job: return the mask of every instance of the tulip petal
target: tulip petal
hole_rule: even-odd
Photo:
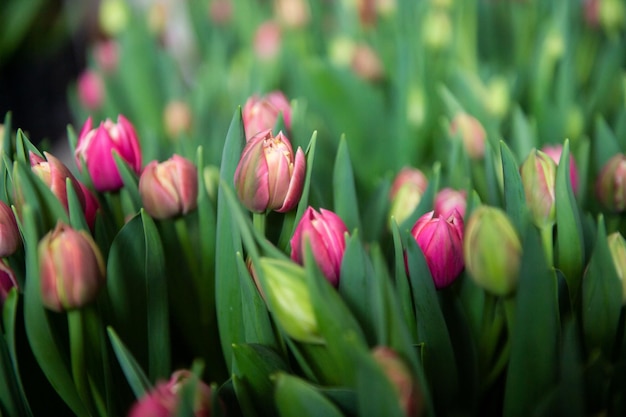
[[[284,199],[283,205],[276,211],[281,212],[287,212],[294,208],[300,200],[306,173],[306,159],[304,153],[301,148],[298,148],[293,167],[288,189]]]

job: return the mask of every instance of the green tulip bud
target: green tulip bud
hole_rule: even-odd
[[[526,199],[534,224],[541,228],[547,226],[554,224],[556,215],[555,194],[556,172],[556,165],[552,158],[545,153],[539,150],[533,149],[520,168],[522,181],[525,193]]]

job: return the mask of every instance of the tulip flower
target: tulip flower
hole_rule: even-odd
[[[502,296],[512,294],[517,284],[522,248],[520,241],[513,226],[504,212],[498,208],[485,206],[480,206],[472,212],[465,229],[463,248],[466,269],[476,284],[495,295]]]
[[[603,167],[599,175],[595,185],[596,194],[600,202],[608,209],[614,212],[623,212],[626,208],[626,155],[620,153],[612,157]]]
[[[275,21],[266,21],[258,26],[254,36],[254,52],[259,59],[263,61],[269,61],[277,57],[280,51],[282,38],[280,26]],[[269,114],[265,114],[269,118],[268,125],[273,119],[275,124],[276,120],[273,118],[271,108]],[[247,133],[250,130],[250,133],[259,127],[252,127],[253,123],[250,123],[250,129],[245,129]],[[268,128],[273,128],[273,124],[272,126],[268,126]],[[263,121],[262,125],[266,125]]]
[[[622,235],[618,232],[614,232],[607,237],[609,247],[617,274],[621,281],[622,285],[622,304],[626,306],[626,241]]]
[[[75,152],[76,163],[81,171],[83,166],[81,160],[83,160],[96,190],[101,192],[118,190],[123,186],[123,182],[114,159],[114,154],[118,155],[125,161],[135,173],[140,174],[142,165],[140,145],[134,127],[125,117],[120,115],[116,124],[109,119],[101,123],[98,128],[92,129],[92,121],[91,117],[87,119],[79,135],[77,146]]]
[[[89,110],[97,110],[102,106],[104,98],[104,87],[102,79],[97,72],[90,70],[85,70],[78,76],[77,85],[78,97],[82,106]]]
[[[419,204],[422,196],[426,190],[428,185],[428,181],[425,175],[420,170],[415,168],[405,167],[398,173],[393,182],[390,191],[389,196],[391,203],[390,214],[399,225],[412,214]]]
[[[462,244],[463,240],[463,220],[459,213],[455,211],[447,218],[434,216],[434,210],[421,216],[410,231],[422,251],[430,271],[436,288],[440,289],[449,286],[458,276],[464,267]]]
[[[467,204],[466,197],[466,192],[463,190],[459,191],[449,188],[444,188],[436,194],[434,202],[434,211],[436,216],[447,218],[456,210],[462,218],[464,218]]]
[[[391,348],[384,346],[377,346],[372,351],[372,355],[374,359],[382,368],[385,374],[395,388],[401,408],[405,416],[422,416],[424,409],[424,405],[422,393],[410,370],[399,355]]]
[[[139,185],[139,190],[143,205],[148,214],[157,219],[164,219],[187,213],[196,208],[198,192],[198,176],[196,168],[192,162],[187,159],[175,154],[168,160],[162,163],[155,161],[150,162],[145,168],[140,178]]]
[[[526,200],[533,222],[540,228],[553,225],[555,221],[556,214],[555,195],[556,171],[556,165],[551,157],[541,151],[533,149],[520,168],[521,178],[525,192]]]
[[[175,100],[168,103],[164,111],[164,118],[165,130],[170,138],[178,138],[181,134],[189,132],[192,122],[192,113],[188,104],[183,101]]]
[[[14,273],[8,265],[4,261],[0,260],[0,313],[3,312],[1,308],[9,293],[13,288],[18,288],[18,284]]]
[[[450,126],[450,132],[452,136],[459,135],[461,139],[468,156],[473,159],[479,159],[483,157],[485,152],[486,132],[481,123],[474,117],[466,113],[462,112],[455,115]]]
[[[384,74],[384,70],[383,63],[374,49],[365,43],[357,44],[354,49],[351,61],[351,68],[357,76],[367,81],[376,81],[381,79]]]
[[[41,279],[42,303],[47,308],[58,312],[81,307],[94,300],[99,290],[105,282],[105,264],[99,249],[90,235],[83,231],[77,231],[60,221],[54,230],[43,237],[38,246]]]
[[[272,136],[271,131],[267,130],[255,136],[249,140],[243,150],[241,158],[236,170],[234,180],[237,193],[242,203],[251,211],[260,213],[269,210],[274,210],[280,212],[287,212],[296,206],[301,196],[306,168],[306,162],[304,152],[299,147],[294,157],[291,143],[280,131],[277,136]]]
[[[305,242],[308,241],[316,262],[322,272],[331,284],[336,287],[339,282],[342,259],[345,251],[345,234],[349,232],[340,217],[331,211],[322,209],[318,212],[309,206],[304,213],[294,232],[293,236],[290,242],[291,248],[291,259],[298,263],[303,264],[305,253]]]
[[[290,261],[267,258],[260,258],[260,267],[264,276],[263,289],[271,311],[274,317],[288,335],[295,340],[310,343],[318,343],[322,341],[318,327],[306,281],[306,273],[302,267]]]
[[[570,152],[569,157],[569,172],[570,180],[574,194],[578,194],[578,169],[573,156]],[[560,145],[547,145],[542,148],[541,151],[548,155],[558,166],[563,148],[563,146],[559,144]]]
[[[253,137],[261,132],[274,129],[278,119],[281,114],[285,125],[287,129],[291,129],[291,108],[289,102],[283,93],[279,91],[274,91],[263,97],[259,97],[258,95],[254,95],[248,99],[243,108],[242,115],[246,138],[249,140]]]
[[[155,387],[138,400],[132,407],[129,413],[129,417],[173,417],[178,415],[180,401],[181,399],[181,390],[192,381],[195,382],[193,401],[193,415],[196,417],[208,417],[211,413],[211,388],[188,370],[180,370],[173,373],[169,381],[158,381]]]
[[[17,251],[21,243],[21,237],[14,214],[10,206],[0,200],[0,257],[8,257]]]

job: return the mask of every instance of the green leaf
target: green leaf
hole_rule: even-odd
[[[556,382],[558,366],[559,314],[558,310],[556,277],[546,262],[538,232],[534,227],[529,226],[523,246],[523,251],[515,312],[514,331],[511,337],[511,350],[505,388],[504,405],[504,416],[531,415],[537,405]]]
[[[606,163],[612,157],[617,154],[622,153],[623,150],[619,147],[618,141],[614,134],[602,116],[599,116],[595,122],[595,128],[593,144],[593,148],[595,159],[595,167],[598,172]]]
[[[415,308],[415,313],[417,324],[418,341],[423,344],[423,361],[426,374],[432,386],[435,404],[445,404],[449,406],[458,394],[458,371],[449,333],[444,317],[439,304],[437,292],[427,264],[422,252],[414,238],[408,232],[406,236],[406,252],[409,275]]]
[[[108,327],[107,330],[111,345],[128,383],[137,399],[141,398],[143,396],[152,388],[149,380],[138,363],[112,327]]]
[[[579,215],[577,203],[574,196],[569,175],[569,141],[565,140],[560,161],[557,168],[555,191],[557,240],[555,264],[563,273],[568,284],[571,300],[576,300],[580,290],[580,283],[584,262],[582,226]]]
[[[518,166],[512,153],[505,143],[501,140],[500,147],[503,170],[504,192],[504,206],[507,214],[511,220],[520,236],[526,228],[528,221],[528,215],[524,191]]]
[[[527,119],[520,107],[516,106],[513,111],[512,127],[513,131],[512,136],[512,145],[515,151],[515,154],[520,158],[525,158],[530,152],[532,148],[537,147],[537,143],[534,124]]]
[[[16,136],[16,146],[17,156],[16,161],[20,161],[30,166],[30,159],[29,152],[32,152],[38,156],[43,158],[43,156],[39,150],[32,144],[21,129],[18,129]]]
[[[307,162],[306,169],[306,173],[300,201],[297,208],[295,219],[291,235],[292,236],[299,222],[309,205],[311,181],[315,158],[315,154],[317,139],[317,130],[312,135],[306,151]],[[290,248],[287,248],[286,252],[290,252]]]
[[[595,246],[584,277],[582,281],[582,320],[585,343],[588,349],[601,348],[607,358],[610,358],[614,347],[622,304],[622,291],[620,278],[618,277],[608,245],[606,231],[602,215],[598,221],[598,226],[596,235]]]
[[[86,222],[83,210],[76,192],[74,188],[73,184],[70,178],[66,178],[66,189],[68,201],[68,207],[69,211],[70,223],[71,227],[77,230],[83,230],[89,233],[89,227]]]
[[[232,371],[232,344],[244,342],[245,338],[243,319],[240,281],[232,278],[237,276],[237,265],[234,253],[242,251],[240,238],[232,216],[231,207],[225,196],[224,186],[220,186],[218,192],[217,211],[216,258],[215,275],[217,320],[223,352],[228,370]],[[240,107],[234,114],[226,138],[221,161],[220,178],[223,184],[233,187],[234,175],[238,164],[245,140]]]
[[[406,271],[404,252],[401,235],[397,224],[394,219],[392,222],[392,232],[394,248],[394,257],[395,283],[404,320],[409,331],[413,343],[417,345],[417,324],[415,316],[415,310],[409,280]]]
[[[278,373],[275,378],[276,390],[274,396],[279,415],[285,417],[297,416],[304,417],[342,417],[343,415],[339,409],[329,400],[315,388],[305,381],[297,377],[282,373]]]
[[[335,212],[344,222],[350,231],[357,229],[360,230],[361,226],[357,196],[355,188],[354,176],[351,163],[346,138],[342,135],[337,152],[333,174],[333,188],[334,208]]]
[[[113,151],[114,160],[125,187],[123,189],[128,195],[132,204],[133,212],[137,212],[142,206],[142,201],[139,193],[138,184],[139,180],[137,175],[125,160],[115,151]]]

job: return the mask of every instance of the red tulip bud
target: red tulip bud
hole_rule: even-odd
[[[13,254],[19,247],[21,243],[21,237],[13,211],[7,204],[0,200],[0,257],[7,257]]]
[[[626,208],[626,156],[623,154],[617,154],[610,159],[603,167],[598,177],[596,184],[596,194],[601,203],[608,209],[614,212],[623,212]]]
[[[440,217],[447,218],[456,210],[462,218],[464,218],[467,204],[466,197],[466,192],[463,190],[459,191],[449,188],[445,188],[440,190],[435,197],[434,204],[434,211],[436,216]]]
[[[10,268],[4,261],[0,260],[0,312],[2,312],[1,308],[8,295],[9,291],[14,288],[18,288],[18,284],[14,272]]]
[[[291,129],[291,108],[289,102],[283,93],[279,91],[274,91],[263,97],[255,95],[249,98],[243,107],[242,114],[246,138],[249,140],[256,135],[267,130],[272,130],[281,114],[285,125],[287,129]]]
[[[573,156],[570,152],[569,159],[569,172],[570,180],[574,194],[578,194],[578,169]],[[560,145],[546,145],[540,150],[551,157],[554,162],[558,165],[560,161],[561,153],[562,155],[563,146],[559,144]]]

